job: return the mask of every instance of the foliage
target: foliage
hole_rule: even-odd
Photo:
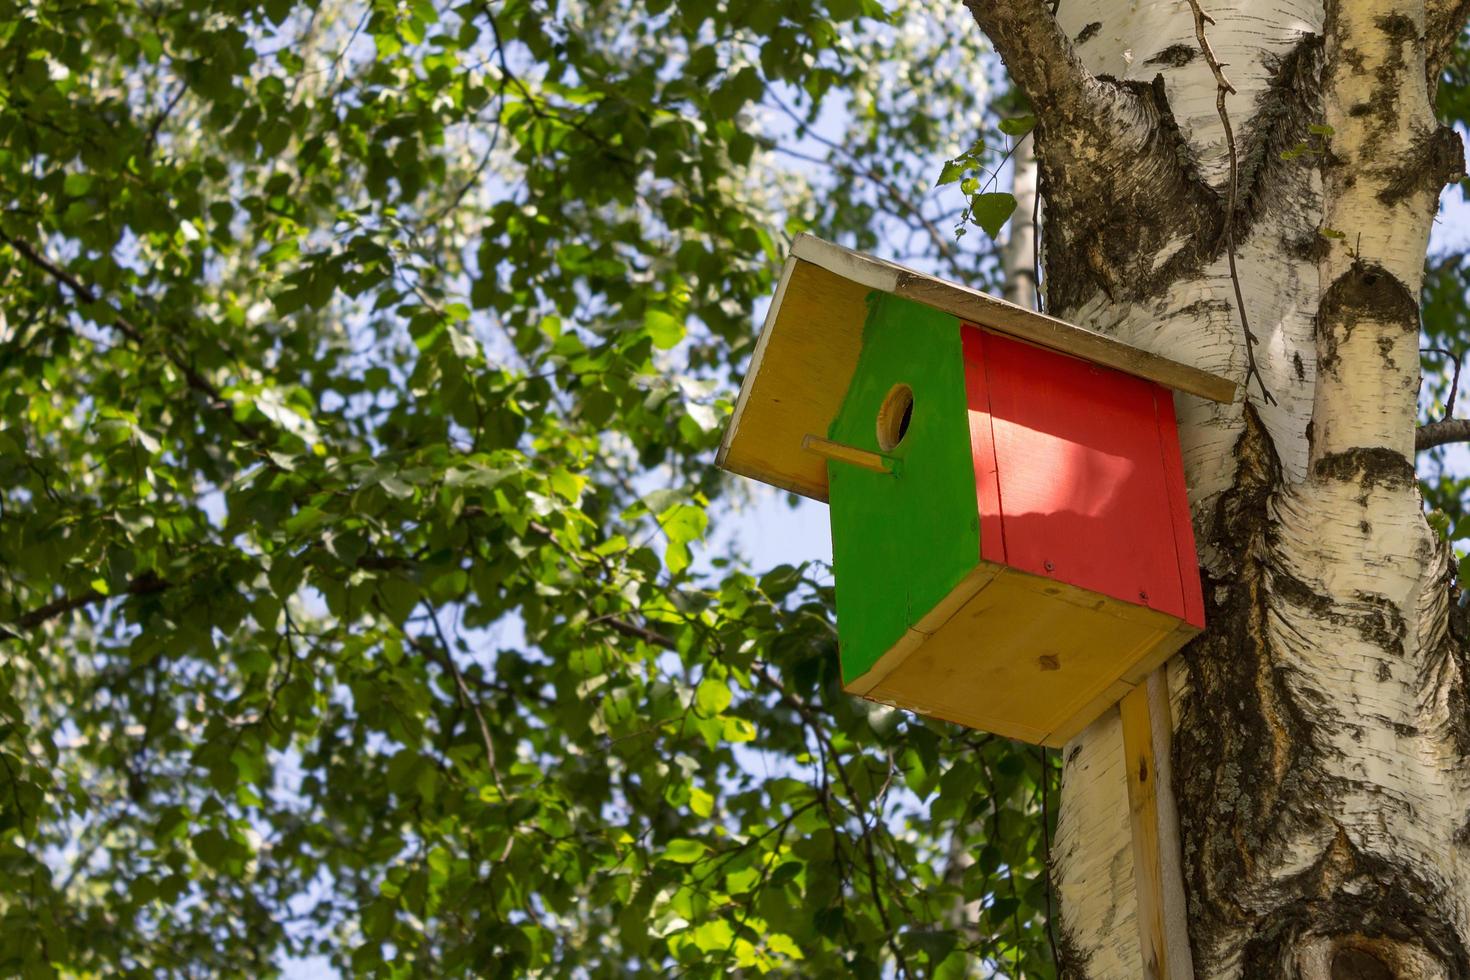
[[[787,236],[808,228],[983,284],[995,276],[987,244],[935,233],[962,205],[930,190],[937,164],[974,140],[987,65],[964,11],[848,0],[826,4],[374,3],[202,0],[153,7],[84,2],[0,7],[0,392],[0,971],[7,975],[268,975],[299,956],[325,955],[342,971],[396,976],[710,974],[733,968],[807,975],[1050,975],[1043,811],[1057,759],[846,698],[836,686],[831,590],[820,567],[751,570],[700,543],[741,499],[710,461]]]

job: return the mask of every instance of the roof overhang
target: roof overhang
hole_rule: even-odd
[[[1239,386],[1231,380],[1162,357],[983,293],[803,234],[792,245],[717,458],[722,468],[816,500],[828,500],[826,458],[802,448],[805,435],[825,436],[846,395],[858,362],[869,297],[874,291],[892,294],[930,307],[989,330],[1061,352],[1215,402],[1233,402]]]

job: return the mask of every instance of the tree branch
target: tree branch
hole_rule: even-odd
[[[614,616],[602,616],[591,620],[588,625],[597,624],[604,624],[618,633],[673,652],[678,652],[677,644],[670,638],[658,633]]]
[[[1083,65],[1070,40],[1063,32],[1048,3],[1043,0],[965,0],[965,5],[1002,58],[1011,77],[1026,93],[1037,110],[1038,120],[1056,121],[1068,126],[1085,125],[1104,100],[1103,87]]]
[[[506,795],[496,761],[496,755],[492,737],[480,703],[469,689],[459,668],[455,661],[452,648],[441,626],[434,607],[425,599],[422,604],[426,610],[443,652],[443,659],[439,661],[440,665],[448,670],[455,682],[460,705],[470,709],[476,718],[485,751],[488,770],[502,798]]]
[[[32,630],[50,620],[75,610],[91,606],[109,599],[112,595],[92,589],[86,592],[71,596],[64,596],[21,615],[9,624],[25,630]],[[130,582],[123,594],[136,596],[157,593],[172,587],[171,583],[149,572]]]
[[[68,289],[85,303],[107,305],[112,313],[112,326],[140,348],[146,346],[144,331],[118,310],[107,303],[91,288],[22,239],[14,238],[0,232],[0,238],[29,263]],[[184,376],[189,387],[207,398],[210,407],[227,412],[228,416],[239,431],[252,441],[261,441],[261,432],[253,426],[234,417],[231,404],[213,384],[191,367],[179,352],[166,344],[160,345],[164,354]]]
[[[1429,423],[1417,427],[1415,439],[1415,449],[1420,452],[1440,446],[1460,442],[1470,442],[1470,419],[1447,419]]]
[[[1470,19],[1470,0],[1430,0],[1426,5],[1426,24],[1425,33],[1427,72],[1432,97],[1441,72],[1467,23]]]
[[[138,596],[159,593],[182,583],[165,580],[150,571],[142,574],[129,582],[123,590],[105,593],[92,589],[82,593],[61,597],[29,611],[9,621],[0,620],[0,627],[8,626],[31,631],[52,619],[73,611],[101,603],[108,599],[126,595]],[[414,559],[379,555],[363,555],[354,562],[356,568],[372,571],[412,568],[416,563]],[[9,638],[19,638],[17,634],[11,633]],[[0,630],[0,639],[6,638]]]
[[[1035,148],[1047,210],[1052,217],[1042,228],[1052,285],[1046,298],[1049,312],[1064,316],[1101,290],[1112,304],[1141,298],[1177,277],[1176,267],[1201,265],[1222,244],[1223,200],[1199,174],[1194,151],[1174,119],[1161,74],[1151,83],[1091,74],[1044,0],[964,0],[973,17],[1001,55],[1013,80],[1028,96],[1036,111]],[[1181,236],[1189,243],[1161,265],[1157,260],[1170,241]],[[1119,234],[1116,219],[1127,214],[1129,234]]]
[[[1188,0],[1193,15],[1197,43],[1216,81],[1216,107],[1227,145],[1229,161],[1229,181],[1224,226],[1224,236],[1231,279],[1236,299],[1236,305],[1244,336],[1247,370],[1244,386],[1247,396],[1251,378],[1255,377],[1265,405],[1275,404],[1275,400],[1266,387],[1255,358],[1256,336],[1250,328],[1236,261],[1235,227],[1239,177],[1239,161],[1235,137],[1226,105],[1226,94],[1236,94],[1236,90],[1224,75],[1223,66],[1214,53],[1206,32],[1206,24],[1213,25],[1215,21],[1203,12],[1198,0]]]

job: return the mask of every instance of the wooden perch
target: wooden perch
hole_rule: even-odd
[[[802,445],[803,450],[822,456],[829,460],[857,466],[877,473],[894,474],[897,468],[897,460],[889,456],[836,442],[810,434],[803,436]]]

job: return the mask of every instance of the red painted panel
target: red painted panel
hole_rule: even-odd
[[[1173,507],[1165,472],[1156,402],[1166,392],[1156,384],[1053,351],[985,331],[982,344],[1007,565],[1052,578],[1187,619]]]
[[[1156,396],[1156,412],[1164,476],[1168,493],[1185,610],[1184,619],[1202,629],[1205,622],[1197,553],[1183,474],[1183,465],[1172,392],[1162,388]]]
[[[981,558],[1001,564],[1006,562],[1000,496],[986,377],[984,347],[985,333],[972,325],[960,325],[965,372],[966,391],[980,530]]]

